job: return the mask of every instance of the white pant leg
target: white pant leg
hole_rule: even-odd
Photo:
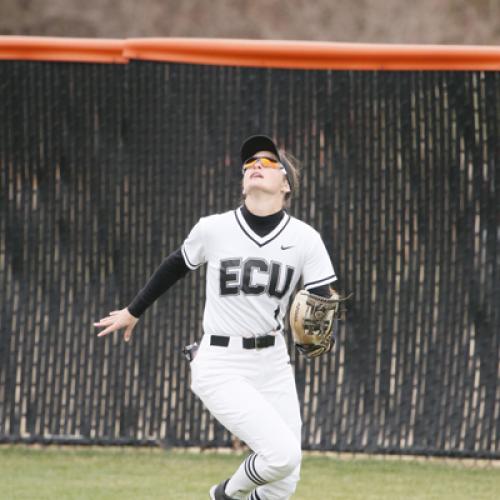
[[[200,398],[212,414],[230,431],[246,443],[257,454],[250,460],[245,460],[237,473],[240,478],[238,482],[239,490],[231,494],[235,498],[244,498],[259,484],[287,479],[286,483],[292,483],[292,478],[296,477],[301,458],[300,443],[300,417],[292,370],[289,364],[283,338],[278,337],[275,347],[258,350],[244,350],[241,346],[241,339],[231,339],[229,347],[210,346],[204,337],[197,356],[191,365],[192,371],[192,389]],[[268,399],[274,396],[280,401],[281,414]],[[296,478],[288,489],[295,489]],[[296,424],[289,426],[290,417]],[[276,488],[281,489],[283,485],[276,484]],[[289,494],[285,497],[269,497],[272,498],[288,498]],[[266,398],[264,388],[268,393]]]
[[[302,424],[301,415],[294,374],[293,369],[289,363],[289,357],[286,352],[287,366],[283,368],[281,358],[279,359],[280,369],[274,371],[274,377],[267,376],[260,388],[261,394],[265,397],[281,416],[293,433],[298,442],[301,443],[301,432]],[[292,473],[284,478],[258,487],[254,491],[249,497],[250,500],[288,500],[294,493],[298,482],[300,478],[300,462]],[[282,345],[277,345],[278,350],[286,350],[285,340],[281,338]]]

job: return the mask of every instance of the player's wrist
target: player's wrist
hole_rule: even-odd
[[[130,309],[131,308],[127,306],[125,309],[126,312],[133,318],[137,320],[140,318],[140,314],[136,314],[138,313]]]

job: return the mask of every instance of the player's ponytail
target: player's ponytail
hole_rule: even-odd
[[[300,180],[300,164],[298,160],[290,153],[280,149],[279,151],[280,159],[284,165],[287,172],[287,177],[289,180],[290,192],[285,194],[285,205],[289,205],[290,200],[298,191],[299,184]]]

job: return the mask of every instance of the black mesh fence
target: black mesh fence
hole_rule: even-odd
[[[245,135],[267,132],[303,162],[302,190],[289,211],[320,230],[345,289],[355,293],[345,322],[339,326],[336,354],[309,363],[292,353],[304,418],[303,445],[307,449],[500,457],[500,327],[499,256],[500,73],[490,72],[381,72],[281,70],[138,62],[121,65],[0,61],[0,441],[19,441],[230,446],[232,437],[210,417],[189,389],[189,368],[179,349],[200,336],[204,297],[204,270],[189,273],[145,313],[129,346],[118,335],[99,340],[91,323],[114,309],[126,306],[165,256],[178,247],[199,217],[239,205],[238,148]]]

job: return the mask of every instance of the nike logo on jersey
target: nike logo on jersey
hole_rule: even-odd
[[[294,245],[287,246],[281,245],[281,249],[284,250],[286,250],[292,248]]]
[[[257,258],[250,258],[243,261],[241,258],[225,259],[220,261],[220,296],[238,295],[242,293],[246,295],[258,295],[266,293],[270,296],[281,298],[287,293],[290,288],[295,268],[289,266],[285,266],[275,261],[269,262],[263,259]],[[258,273],[261,283],[254,282]],[[284,275],[284,280],[279,278]]]

